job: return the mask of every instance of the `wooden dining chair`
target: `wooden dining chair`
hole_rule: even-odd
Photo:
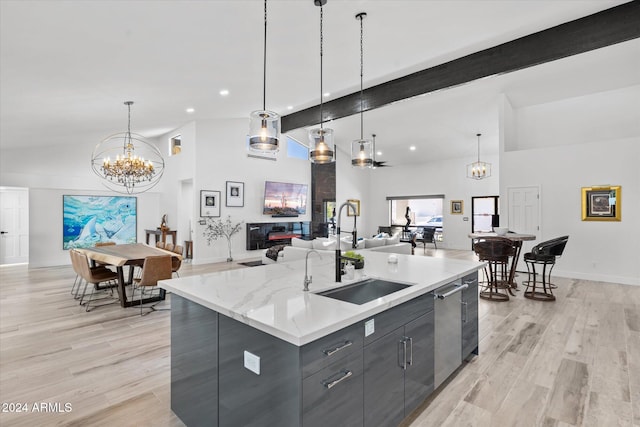
[[[140,315],[148,314],[149,312],[143,314],[142,300],[146,289],[150,292],[155,288],[159,290],[157,286],[159,280],[170,279],[172,278],[172,255],[160,255],[158,256],[146,256],[142,269],[141,277],[134,279],[132,300],[134,300],[136,291],[140,290]],[[150,311],[155,311],[156,309],[153,304]]]

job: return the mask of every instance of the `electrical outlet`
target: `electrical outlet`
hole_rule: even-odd
[[[260,375],[260,357],[253,354],[247,351],[244,351],[244,367],[258,375]]]
[[[365,322],[365,337],[367,337],[371,335],[375,332],[375,326],[374,319],[371,319]]]

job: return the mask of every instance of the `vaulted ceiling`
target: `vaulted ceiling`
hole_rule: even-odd
[[[0,149],[61,145],[70,145],[89,151],[104,137],[126,129],[125,101],[133,99],[132,130],[149,137],[160,135],[194,120],[248,118],[249,112],[262,107],[263,2],[259,0],[232,1],[123,1],[109,0],[75,1],[48,0],[36,1],[3,0],[0,4]],[[359,90],[359,22],[353,17],[362,10],[369,14],[364,22],[364,82],[365,88],[624,3],[605,0],[433,1],[371,0],[329,0],[324,9],[324,90],[331,93],[330,100]],[[517,107],[640,83],[640,46],[636,40],[501,76],[497,76],[401,102],[365,113],[365,132],[379,134],[378,145],[388,160],[399,164],[441,157],[455,157],[475,152],[475,132],[488,134],[488,153],[497,146],[497,97],[504,92]],[[319,104],[319,10],[311,0],[269,0],[267,60],[267,107],[285,115]],[[353,116],[332,122],[339,144],[345,148],[359,135],[359,117]],[[418,154],[405,151],[407,144],[419,144]],[[230,91],[226,97],[218,93],[223,89]]]

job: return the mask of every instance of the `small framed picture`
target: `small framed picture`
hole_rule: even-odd
[[[582,187],[582,221],[621,221],[621,186],[604,186],[600,187]]]
[[[220,191],[202,190],[200,192],[200,217],[220,217],[221,193]]]
[[[463,214],[463,201],[461,200],[452,200],[451,203],[451,214]]]
[[[226,206],[231,207],[244,207],[244,183],[242,182],[226,181]]]
[[[349,206],[346,207],[348,217],[349,216],[356,216],[360,216],[360,200],[356,199],[348,199],[347,201],[354,205],[356,208],[355,214],[353,211]]]

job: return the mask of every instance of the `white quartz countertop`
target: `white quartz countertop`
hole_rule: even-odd
[[[484,263],[459,260],[396,254],[397,264],[388,263],[389,253],[368,252],[365,256],[365,268],[357,271],[354,280],[335,283],[334,258],[323,255],[321,260],[316,253],[309,254],[308,267],[313,279],[308,292],[303,292],[304,260],[300,260],[160,281],[159,285],[164,289],[293,344],[301,346],[433,290],[479,269]],[[346,302],[315,294],[322,291],[358,281],[370,277],[379,278],[413,285],[404,289],[361,305]]]

